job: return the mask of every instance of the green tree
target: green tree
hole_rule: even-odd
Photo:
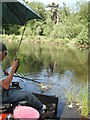
[[[3,25],[3,27],[1,27],[5,30],[5,34],[9,34],[8,35],[12,34],[19,35],[20,33],[20,26],[18,25]]]
[[[40,3],[41,2],[35,3],[37,2],[32,2],[27,4],[38,13],[42,18],[42,20],[32,20],[27,23],[27,33],[25,34],[29,35],[31,34],[33,36],[39,35],[43,35],[44,24],[47,24],[45,23],[46,19],[46,12],[44,4]],[[29,33],[30,34],[28,34],[28,33]]]
[[[59,4],[55,5],[57,4],[53,3],[51,5],[49,4],[47,5],[47,9],[48,7],[52,10],[50,10],[52,15],[51,16],[51,20],[54,21],[55,25],[57,23],[58,24],[60,17],[58,13]]]
[[[26,37],[33,36],[44,36],[48,38],[48,37],[62,39],[62,38],[67,40],[69,39],[68,43],[69,42],[73,40],[76,40],[76,43],[81,44],[89,44],[88,37],[88,3],[86,2],[82,2],[82,0],[79,1],[81,2],[77,2],[74,8],[72,9],[64,3],[62,7],[60,7],[54,3],[51,4],[53,5],[49,5],[47,6],[53,8],[50,10],[46,10],[46,6],[42,3],[38,2],[27,2],[27,4],[39,14],[42,18],[42,20],[31,20],[27,22],[26,26],[26,30],[24,35],[28,36]],[[5,29],[6,34],[15,34],[17,35],[21,33],[23,29],[23,27],[17,26],[10,26],[6,25],[2,27]],[[58,16],[60,16],[60,20],[57,25],[56,23],[57,23],[57,13],[58,11]],[[53,11],[51,14],[51,11],[55,10],[55,5],[57,9],[55,15]],[[52,15],[52,20],[51,18]],[[55,40],[54,38],[53,40]]]

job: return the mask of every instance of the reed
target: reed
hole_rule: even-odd
[[[74,88],[71,87],[71,84],[69,89],[70,90],[66,91],[65,96],[66,96],[66,100],[67,104],[75,103],[74,104],[74,105],[78,105],[79,109],[80,111],[81,109],[81,116],[85,118],[89,117],[88,116],[89,111],[88,108],[88,81],[85,86],[80,86],[78,90],[76,87]]]

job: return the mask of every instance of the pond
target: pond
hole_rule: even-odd
[[[38,43],[36,44],[32,42],[31,42],[27,44],[26,43],[22,43],[20,50],[18,55],[19,63],[18,75],[26,77],[31,79],[31,80],[35,80],[40,82],[46,85],[48,89],[44,91],[42,91],[40,84],[30,81],[30,80],[22,79],[19,78],[19,81],[21,81],[21,85],[24,88],[33,92],[51,95],[55,95],[60,97],[61,99],[65,98],[65,92],[68,92],[68,90],[71,86],[74,89],[76,86],[78,90],[80,86],[86,87],[85,86],[87,81],[88,71],[88,52],[87,50],[83,50],[72,47],[62,46],[58,46],[53,44],[49,44],[49,45],[44,43],[42,44]],[[10,67],[13,58],[15,58],[18,47],[19,46],[15,43],[13,44],[9,43],[11,44],[7,44],[8,48],[8,56],[7,54],[5,61],[4,59],[3,65],[4,69]],[[18,78],[15,78],[17,82],[17,80]]]

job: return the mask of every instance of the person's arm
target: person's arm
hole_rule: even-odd
[[[0,84],[4,89],[8,90],[11,82],[13,78],[14,73],[18,65],[18,61],[16,60],[17,61],[14,60],[12,64],[12,68],[10,73],[7,77],[7,78],[1,81]]]

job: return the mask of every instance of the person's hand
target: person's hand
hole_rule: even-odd
[[[18,66],[18,60],[13,60],[12,64],[12,68],[14,71],[15,73],[15,71]]]
[[[7,75],[8,75],[8,74],[7,70],[4,70],[4,74]]]

